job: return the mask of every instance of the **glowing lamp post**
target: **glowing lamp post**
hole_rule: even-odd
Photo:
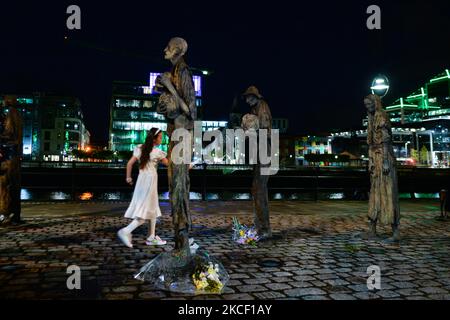
[[[386,95],[390,86],[389,87],[389,82],[386,76],[382,75],[378,75],[372,82],[372,84],[370,88],[372,92],[372,94],[375,94],[381,97],[387,96]]]

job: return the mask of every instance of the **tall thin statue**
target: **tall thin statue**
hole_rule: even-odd
[[[376,238],[376,231],[377,223],[385,225],[391,225],[393,234],[386,242],[398,242],[400,238],[399,223],[400,225],[400,211],[398,197],[398,186],[396,164],[396,160],[393,150],[391,123],[387,114],[383,109],[380,97],[371,93],[364,99],[364,103],[367,110],[368,118],[367,141],[369,148],[370,191],[368,217],[369,221],[369,232],[365,234],[365,238]]]
[[[197,115],[195,103],[195,92],[192,74],[184,59],[188,46],[187,42],[181,38],[177,37],[171,39],[164,51],[166,60],[169,60],[172,64],[172,70],[159,76],[156,81],[156,86],[162,93],[158,106],[158,112],[165,115],[168,122],[167,132],[170,138],[174,130],[179,128],[183,128],[192,132]],[[190,185],[189,168],[190,164],[175,164],[172,158],[172,151],[176,142],[171,140],[169,144],[168,156],[169,160],[168,173],[168,177],[169,191],[175,235],[175,249],[179,250],[183,249],[189,251],[189,241],[188,237],[191,224],[191,219],[189,209],[189,195]]]
[[[252,194],[254,205],[254,221],[256,228],[261,240],[272,238],[272,232],[270,222],[268,199],[268,185],[269,175],[261,174],[261,167],[266,166],[261,164],[258,159],[258,163],[254,165],[253,171]],[[241,127],[245,130],[252,128],[255,129],[264,129],[268,130],[267,137],[271,137],[272,121],[272,117],[270,109],[263,97],[255,86],[251,86],[244,92],[243,96],[251,108],[251,112],[243,117]],[[267,140],[269,154],[271,152],[270,139]]]

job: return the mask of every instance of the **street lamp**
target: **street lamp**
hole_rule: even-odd
[[[408,144],[412,143],[410,142],[409,141],[405,143],[405,150],[406,156],[405,156],[407,159],[408,155]]]
[[[387,77],[381,74],[376,77],[373,80],[370,88],[372,92],[372,94],[375,94],[381,97],[384,97],[387,93],[389,89],[389,81]]]

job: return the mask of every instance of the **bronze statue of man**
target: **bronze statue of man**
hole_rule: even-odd
[[[385,241],[389,242],[396,242],[400,240],[400,233],[399,229],[400,217],[400,211],[398,199],[398,186],[396,164],[396,159],[393,152],[393,147],[391,125],[388,115],[383,109],[381,102],[381,98],[377,95],[371,94],[364,99],[364,103],[367,110],[368,118],[367,139],[369,154],[370,191],[368,217],[369,221],[369,231],[365,236],[368,238],[376,238],[376,230],[377,222],[384,225],[391,224],[393,236]]]
[[[11,222],[16,223],[20,223],[21,205],[20,193],[21,191],[21,173],[20,173],[22,149],[22,119],[16,108],[11,106],[8,113],[4,114],[0,109],[0,215],[2,218],[0,223]]]
[[[261,240],[267,239],[272,237],[270,222],[268,200],[268,189],[267,187],[269,176],[261,174],[261,168],[269,165],[264,165],[259,162],[254,165],[253,171],[252,194],[254,205],[254,222],[259,236]],[[249,116],[244,116],[241,127],[246,128],[254,127],[258,129],[267,129],[267,137],[271,137],[272,119],[270,109],[263,97],[255,86],[251,86],[242,94],[246,102],[250,105],[251,109],[250,114],[257,117],[257,122],[255,117]],[[270,139],[268,139],[267,144],[269,153],[271,152],[270,147]]]
[[[179,128],[183,128],[192,132],[197,115],[195,100],[195,92],[193,80],[191,72],[183,57],[186,52],[188,47],[187,43],[184,39],[176,37],[171,39],[164,51],[166,60],[169,60],[172,64],[172,69],[170,73],[165,73],[158,77],[156,82],[156,86],[165,89],[158,106],[158,112],[164,114],[168,122],[167,132],[170,138],[174,130]],[[172,158],[172,152],[175,142],[170,140],[168,154],[169,159],[168,174],[169,191],[175,235],[175,249],[179,250],[183,249],[189,251],[189,241],[188,236],[191,225],[191,220],[189,210],[189,193],[190,187],[189,164],[175,164]]]

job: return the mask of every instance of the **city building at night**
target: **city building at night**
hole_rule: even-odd
[[[442,119],[450,119],[450,74],[448,68],[445,71],[437,75],[428,81],[422,86],[406,97],[401,97],[398,99],[391,105],[386,106],[386,110],[390,117],[392,123],[397,124],[405,124]]]
[[[331,141],[328,136],[319,136],[310,135],[306,136],[297,136],[294,143],[295,147],[295,157],[297,165],[308,165],[308,161],[304,158],[308,154],[331,154],[332,152],[330,143]]]
[[[445,71],[432,78],[422,86],[406,97],[401,97],[395,100],[393,104],[384,106],[391,120],[394,146],[394,153],[400,163],[411,165],[419,165],[435,167],[450,167],[450,161],[450,74],[447,68]],[[361,128],[333,133],[330,137],[332,141],[332,148],[334,153],[351,152],[363,158],[368,156],[366,141],[367,133],[367,117]]]
[[[159,94],[153,91],[156,79],[159,73],[149,73],[149,82],[114,81],[113,84],[110,111],[109,148],[114,151],[132,151],[135,146],[144,142],[148,131],[153,127],[166,131],[167,129],[167,124],[164,116],[155,112]],[[193,74],[194,87],[196,95],[196,103],[198,120],[202,122],[202,131],[207,131],[227,128],[228,121],[219,121],[203,120],[203,92],[202,83],[204,74]],[[166,151],[168,147],[168,137],[164,135],[161,149]]]
[[[51,94],[41,92],[37,93],[20,95],[12,95],[8,94],[0,95],[0,106],[6,110],[11,107],[16,107],[21,113],[23,120],[23,160],[44,161],[68,161],[72,160],[72,156],[71,151],[75,149],[85,149],[89,144],[90,138],[90,134],[85,125],[80,101],[74,97]]]

